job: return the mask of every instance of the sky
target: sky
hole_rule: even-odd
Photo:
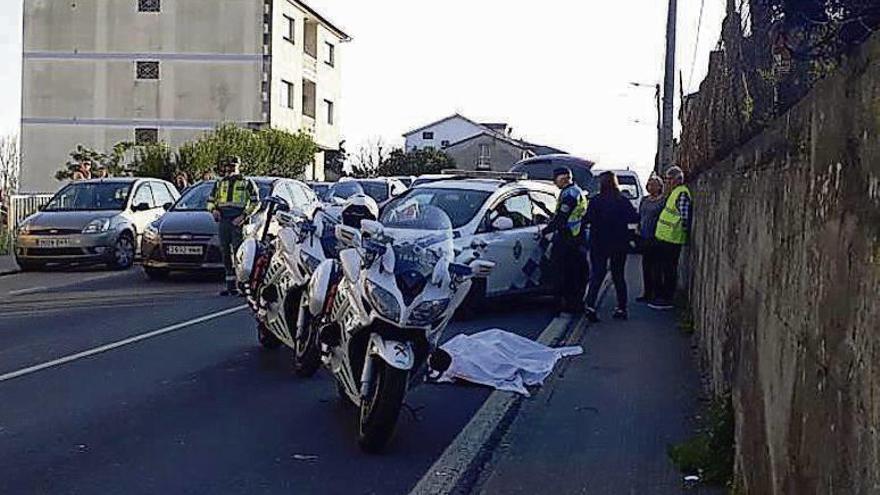
[[[340,48],[344,92],[339,107],[342,129],[349,152],[378,137],[390,145],[402,145],[402,133],[457,112],[478,121],[509,122],[517,136],[594,160],[603,168],[632,168],[645,177],[652,166],[656,147],[656,109],[653,89],[632,87],[630,81],[652,85],[662,78],[667,1],[661,0],[545,0],[538,2],[522,0],[306,0],[310,5],[351,35],[354,41]],[[679,0],[677,63],[687,93],[697,90],[706,71],[709,52],[717,45],[725,0]],[[17,133],[20,111],[21,0],[0,0],[0,81],[0,134]],[[703,11],[699,42],[696,33],[702,4]]]

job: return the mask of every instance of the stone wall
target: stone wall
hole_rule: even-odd
[[[838,72],[819,83],[809,95],[755,138],[692,180],[696,206],[691,254],[691,297],[701,352],[715,393],[732,393],[737,422],[737,478],[745,494],[880,494],[880,297],[880,37],[876,36],[843,64]]]

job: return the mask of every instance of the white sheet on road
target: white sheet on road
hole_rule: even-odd
[[[437,380],[441,382],[452,382],[457,379],[489,386],[499,390],[515,392],[529,396],[526,386],[542,384],[552,371],[558,361],[563,357],[579,355],[584,351],[581,346],[551,348],[529,339],[500,329],[490,329],[471,335],[458,335],[440,347],[452,356],[451,367]]]

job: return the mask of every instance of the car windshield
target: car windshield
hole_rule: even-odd
[[[630,175],[617,175],[620,191],[627,199],[635,199],[639,197],[639,192],[637,180],[636,178]]]
[[[387,200],[389,196],[388,186],[385,182],[371,181],[364,181],[360,183],[365,193],[376,201],[377,203],[381,203]]]
[[[214,182],[201,182],[186,190],[180,198],[171,209],[171,211],[207,211],[207,202],[214,186]],[[256,182],[260,199],[267,198],[271,191],[271,183],[263,182]]]
[[[49,201],[44,209],[46,211],[78,211],[105,210],[120,211],[125,208],[132,186],[131,182],[81,182],[70,184],[63,188]]]
[[[382,223],[385,224],[405,215],[416,205],[430,205],[436,207],[446,213],[453,229],[458,229],[470,222],[492,194],[486,191],[423,187],[412,190],[407,194],[391,202],[383,211],[381,218]]]
[[[341,202],[356,194],[364,194],[364,190],[359,182],[353,181],[340,181],[331,186],[327,193],[327,198],[331,203],[334,199]]]

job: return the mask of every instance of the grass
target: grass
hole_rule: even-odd
[[[695,436],[686,441],[668,448],[668,454],[674,465],[685,475],[698,475],[704,483],[733,488],[735,431],[733,408],[730,396],[713,400],[706,412],[703,423]]]

